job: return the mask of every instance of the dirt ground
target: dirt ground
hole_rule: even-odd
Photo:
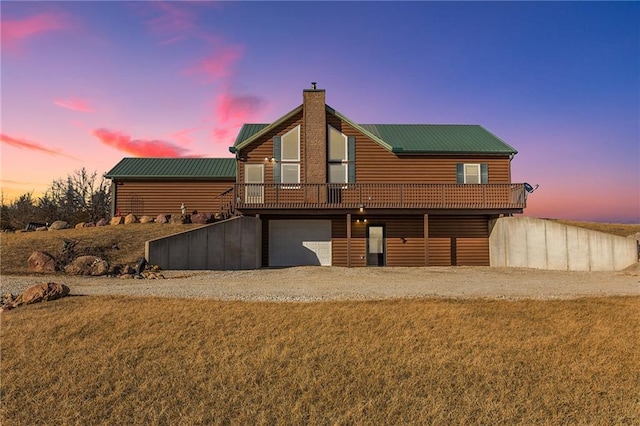
[[[635,265],[622,272],[588,272],[548,271],[520,268],[471,267],[381,268],[301,267],[244,271],[163,271],[164,280],[146,280],[99,277],[83,277],[60,275],[0,276],[0,286],[3,292],[21,293],[24,288],[37,283],[51,281],[69,285],[72,295],[118,295],[190,298],[211,298],[225,300],[296,301],[343,300],[370,300],[400,298],[444,297],[448,298],[541,299],[564,299],[593,296],[640,295],[640,265]]]

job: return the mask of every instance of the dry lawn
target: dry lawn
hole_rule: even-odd
[[[270,303],[111,297],[71,297],[57,301],[33,305],[2,313],[2,394],[1,423],[9,425],[54,424],[410,424],[640,424],[640,351],[639,345],[640,297],[592,298],[562,301],[445,300],[433,299],[368,302]]]
[[[620,224],[610,223],[588,222],[582,222],[566,220],[555,220],[556,222],[572,226],[580,227],[596,231],[603,232],[625,237],[640,232],[640,224]]]
[[[105,259],[111,264],[124,264],[137,262],[145,253],[145,241],[195,228],[203,225],[161,224],[149,223],[151,224],[134,224],[40,232],[12,233],[0,233],[0,266],[2,274],[23,274],[28,273],[27,260],[33,251],[37,250],[48,252],[56,257],[62,254],[64,239],[75,241],[78,254],[95,254]]]

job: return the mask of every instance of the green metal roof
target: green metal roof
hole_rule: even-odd
[[[434,125],[412,124],[397,125],[391,124],[362,124],[361,127],[383,140],[391,146],[394,153],[467,153],[490,154],[513,154],[518,153],[515,149],[479,125]]]
[[[108,178],[125,179],[129,178],[146,179],[170,178],[193,179],[209,179],[222,180],[224,179],[235,180],[236,174],[236,162],[235,158],[124,158],[104,176]]]
[[[328,112],[347,122],[385,148],[397,154],[420,154],[424,153],[433,154],[461,153],[470,154],[517,154],[516,150],[505,142],[479,125],[469,125],[399,124],[356,124],[340,113],[327,105],[326,108]],[[245,124],[241,129],[231,151],[242,149],[261,135],[298,111],[300,107],[293,111],[272,124]]]

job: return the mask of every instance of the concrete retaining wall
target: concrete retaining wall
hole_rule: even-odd
[[[491,221],[490,246],[490,266],[522,267],[555,270],[590,271],[618,271],[638,262],[638,249],[636,240],[562,224],[551,221],[526,217],[506,217]]]
[[[203,227],[146,242],[145,249],[145,255],[148,262],[157,265],[166,270],[236,270],[257,269],[261,267],[261,220],[254,217],[240,217],[219,222]]]

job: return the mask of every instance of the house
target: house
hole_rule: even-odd
[[[219,195],[233,187],[236,179],[236,161],[232,158],[124,158],[104,176],[112,180],[111,194],[112,198],[111,216],[133,213],[137,216],[147,215],[154,216],[162,214],[180,214],[183,202],[189,213],[195,210],[207,213],[218,213],[222,211],[222,197]]]
[[[252,229],[250,237],[220,230],[227,251],[217,242],[211,253],[223,251],[233,258],[241,244],[257,255],[257,266],[329,265],[350,267],[369,266],[418,266],[489,265],[490,219],[524,212],[526,202],[525,184],[511,182],[511,162],[518,151],[479,125],[358,124],[325,103],[325,90],[315,88],[303,91],[303,103],[270,124],[244,124],[230,150],[235,159],[163,159],[125,158],[105,176],[113,179],[114,212],[144,214],[177,213],[183,201],[190,211],[221,212],[225,217],[240,216],[253,222],[245,229]],[[188,253],[176,246],[172,251],[183,257],[202,256],[203,249],[190,248]],[[204,258],[193,265],[213,265]],[[211,233],[203,241],[215,241]],[[232,233],[238,241],[226,241]],[[171,259],[168,251],[162,258]]]
[[[237,159],[237,181],[227,195],[236,215],[260,217],[262,225],[261,249],[263,266],[330,265],[351,267],[376,265],[401,266],[489,265],[489,219],[522,212],[526,203],[526,194],[523,184],[511,183],[511,161],[518,151],[479,125],[430,125],[358,124],[325,103],[325,90],[315,88],[315,83],[312,89],[303,91],[303,103],[271,124],[244,124],[230,150]]]

